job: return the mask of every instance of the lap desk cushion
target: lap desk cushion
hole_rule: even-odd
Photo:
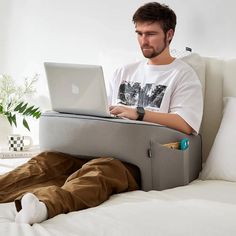
[[[40,119],[39,137],[40,149],[43,151],[57,151],[75,155],[81,155],[89,157],[111,156],[126,162],[129,162],[138,166],[141,172],[142,189],[147,191],[152,189],[159,190],[165,189],[187,184],[191,181],[197,178],[201,168],[201,140],[200,136],[188,135],[166,127],[155,124],[144,122],[128,120],[76,115],[51,112],[45,112]],[[164,147],[163,144],[179,141],[184,138],[189,138],[189,147],[186,151]]]

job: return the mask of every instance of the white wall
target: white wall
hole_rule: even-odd
[[[19,80],[25,76],[29,76],[39,72],[41,75],[38,85],[38,104],[45,109],[49,108],[49,104],[46,98],[48,93],[43,66],[43,61],[51,61],[81,63],[98,64],[103,65],[106,78],[110,77],[115,68],[122,64],[128,63],[141,58],[132,21],[132,15],[139,6],[148,1],[136,0],[129,1],[125,0],[42,0],[0,0],[0,26],[1,30],[0,39],[0,73],[9,73]],[[236,37],[235,25],[236,21],[235,9],[236,5],[235,0],[166,0],[165,3],[175,10],[178,20],[175,37],[172,43],[172,47],[182,51],[187,45],[203,56],[217,56],[227,58],[235,57],[236,47],[235,41]],[[37,124],[33,134],[37,137]]]

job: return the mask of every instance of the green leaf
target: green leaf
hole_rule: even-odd
[[[41,111],[40,113],[39,107],[31,106],[28,105],[28,103],[22,102],[21,102],[15,107],[14,112],[21,114],[24,118],[23,119],[23,126],[30,131],[29,125],[25,118],[25,116],[33,116],[31,117],[38,119],[41,115]],[[12,114],[9,114],[8,117],[8,119],[11,125],[14,124],[16,127],[16,117],[15,113],[12,117]]]
[[[10,108],[12,103],[10,102],[7,107],[8,110]]]
[[[38,107],[36,108],[31,111],[31,115],[33,116],[34,114],[39,108]]]
[[[24,117],[23,119],[23,123],[24,127],[30,131],[30,129],[28,123]]]
[[[21,108],[24,103],[25,102],[22,102],[16,106],[14,110],[14,111],[18,112]]]
[[[34,107],[35,106],[30,106],[32,107],[27,108],[23,114],[24,115],[28,116],[29,115],[30,115]]]
[[[39,107],[36,107],[32,106],[27,108],[26,109],[23,113],[24,116],[31,116],[37,119],[41,116],[41,112],[39,111]],[[25,108],[25,105],[24,106]]]
[[[34,116],[37,120],[41,115],[41,112],[40,111],[36,111],[38,112],[34,113],[33,118]]]
[[[27,103],[25,104],[20,108],[18,112],[21,113],[23,113],[27,107],[28,104]]]
[[[7,118],[11,126],[12,126],[12,122],[13,124],[11,117],[12,116],[7,116]]]
[[[15,113],[13,116],[11,113],[12,112],[7,112],[6,115],[9,122],[12,127],[13,123],[15,126],[16,128],[17,126],[16,117]]]
[[[11,115],[12,122],[14,123],[15,127],[17,127],[16,117],[15,113],[13,116]]]

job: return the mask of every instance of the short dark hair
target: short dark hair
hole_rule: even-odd
[[[168,30],[173,29],[173,31],[175,31],[176,21],[176,15],[173,10],[168,7],[167,5],[158,3],[159,2],[152,2],[145,4],[136,10],[136,11],[133,16],[133,21],[135,25],[138,22],[159,22],[165,34]]]

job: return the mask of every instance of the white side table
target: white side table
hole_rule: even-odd
[[[0,147],[0,174],[3,174],[7,172],[12,170],[18,166],[22,165],[34,156],[36,156],[39,152],[40,154],[40,150],[38,146],[33,146],[32,148],[26,151],[9,151],[5,149],[1,149]]]

